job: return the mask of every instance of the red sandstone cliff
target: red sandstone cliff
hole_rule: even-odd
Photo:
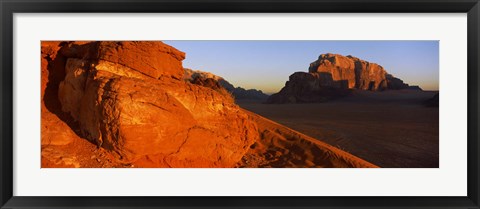
[[[247,115],[241,111],[228,94],[222,94],[209,88],[184,82],[181,79],[184,73],[181,61],[186,57],[184,53],[160,42],[101,42],[79,43],[72,42],[52,43],[44,42],[43,46],[59,47],[57,57],[49,59],[61,59],[61,67],[47,71],[42,68],[42,77],[50,78],[47,73],[55,74],[56,79],[45,80],[42,86],[51,85],[52,92],[57,92],[58,97],[43,98],[45,103],[56,103],[48,100],[56,100],[63,113],[68,113],[68,119],[71,124],[77,124],[78,132],[80,136],[113,153],[124,163],[136,162],[145,166],[176,167],[231,167],[241,158],[258,136],[255,123],[249,121]],[[46,121],[42,133],[50,133],[51,125],[44,118],[50,114],[42,114],[42,121]],[[49,134],[41,139],[46,142],[59,137]],[[62,131],[69,133],[67,128],[61,127]]]

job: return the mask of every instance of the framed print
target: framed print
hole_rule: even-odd
[[[1,208],[116,208],[199,208],[213,207],[230,208],[371,208],[479,208],[478,141],[478,35],[479,5],[477,0],[459,1],[313,1],[158,1],[100,1],[78,2],[54,1],[2,1],[1,65],[2,130],[1,157]]]

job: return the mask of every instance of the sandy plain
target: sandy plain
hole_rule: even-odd
[[[439,107],[425,107],[424,101],[434,96],[437,92],[429,91],[397,90],[380,92],[356,91],[351,96],[333,101],[322,103],[294,104],[266,104],[250,101],[238,101],[237,103],[243,108],[286,126],[290,128],[340,149],[381,167],[400,168],[439,168]]]

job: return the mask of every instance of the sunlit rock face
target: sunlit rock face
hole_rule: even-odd
[[[336,54],[321,54],[318,60],[310,64],[309,73],[316,73],[322,75],[326,80],[320,84],[328,86],[339,88],[370,90],[374,91],[383,90],[386,88],[386,72],[383,67],[377,64],[368,62],[352,56],[344,56]]]
[[[382,66],[351,56],[345,56],[337,54],[332,54],[328,53],[320,55],[318,59],[310,64],[308,73],[304,72],[296,72],[290,76],[284,87],[277,93],[272,95],[268,98],[267,103],[291,103],[314,102],[320,102],[327,101],[331,99],[348,95],[352,89],[375,91],[381,91],[389,89],[403,89],[407,88],[414,89],[419,89],[418,86],[410,86],[399,79],[389,74]]]
[[[259,137],[256,124],[248,120],[248,116],[235,104],[231,95],[208,87],[184,81],[184,70],[181,63],[186,54],[161,42],[61,42],[58,52],[64,59],[63,72],[59,72],[61,79],[57,86],[58,101],[62,111],[70,117],[74,123],[78,124],[80,136],[115,154],[119,161],[136,164],[145,167],[230,167],[239,161],[249,147]]]

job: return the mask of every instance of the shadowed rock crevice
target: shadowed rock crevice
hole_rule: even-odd
[[[58,91],[60,83],[66,77],[65,68],[68,57],[61,53],[65,48],[68,48],[68,42],[50,42],[46,44],[42,44],[42,78],[41,82],[42,88],[42,127],[48,126],[49,128],[42,131],[42,145],[62,145],[71,143],[74,137],[82,137],[78,122],[76,122],[70,114],[62,111],[62,107],[58,97]]]

